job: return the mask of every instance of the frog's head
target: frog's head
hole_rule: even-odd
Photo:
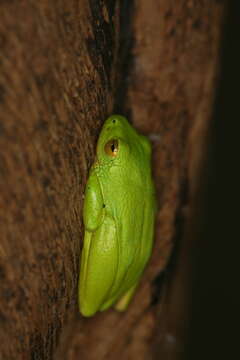
[[[97,147],[97,156],[98,160],[105,162],[107,161],[111,161],[119,159],[120,160],[127,157],[130,151],[130,146],[128,145],[132,142],[128,140],[131,139],[135,131],[128,122],[126,118],[122,116],[118,115],[111,115],[105,122],[101,131],[98,142]]]

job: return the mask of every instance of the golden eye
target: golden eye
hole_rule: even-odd
[[[110,156],[113,157],[115,157],[117,155],[118,151],[118,140],[114,139],[109,140],[105,145],[104,148],[105,153]]]

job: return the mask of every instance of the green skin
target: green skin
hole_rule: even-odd
[[[98,311],[102,311],[114,305],[117,310],[121,311],[125,310],[134,293],[144,269],[151,254],[153,240],[154,220],[156,211],[155,192],[151,174],[151,146],[147,138],[139,134],[135,130],[123,116],[113,115],[105,121],[98,140],[96,161],[91,168],[89,178],[86,186],[83,213],[83,218],[85,229],[84,244],[81,259],[81,263],[79,287],[79,302],[80,312],[85,316],[92,316]],[[109,146],[106,152],[106,144],[113,139],[117,142],[117,154],[113,156],[113,147]]]

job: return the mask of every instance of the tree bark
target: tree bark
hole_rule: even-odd
[[[176,359],[182,344],[182,321],[184,314],[181,307],[181,265],[184,261],[182,235],[187,223],[197,185],[205,140],[210,121],[218,59],[219,38],[224,3],[217,1],[182,0],[175,3],[168,0],[113,1],[101,0],[38,1],[22,0],[1,2],[0,43],[0,174],[0,338],[0,359],[149,359],[153,358]],[[158,209],[154,252],[136,295],[125,314],[109,310],[88,319],[81,317],[77,308],[77,288],[80,250],[83,238],[82,215],[82,197],[89,169],[94,159],[96,142],[103,120],[114,111],[126,115],[138,130],[148,136],[153,142],[153,170],[157,191]]]
[[[116,50],[117,16],[114,12],[114,4],[102,3],[95,1],[43,1],[33,2],[27,1],[1,2],[1,136],[0,140],[1,154],[1,190],[0,199],[1,243],[0,250],[1,262],[0,319],[1,355],[3,359],[47,359],[51,358],[67,315],[76,311],[77,287],[79,264],[80,245],[82,237],[82,196],[89,168],[94,158],[95,144],[102,122],[110,110],[112,99],[112,71]]]

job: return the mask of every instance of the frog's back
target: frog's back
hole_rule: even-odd
[[[104,188],[104,198],[109,199],[110,213],[115,222],[118,246],[118,267],[114,283],[108,296],[108,303],[111,298],[113,304],[117,298],[123,294],[138,281],[150,256],[152,247],[154,220],[156,207],[155,204],[155,195],[151,172],[151,149],[149,141],[144,137],[137,134],[132,146],[124,167],[116,166],[109,168],[109,172],[106,176],[106,180]],[[119,192],[119,188],[124,190]]]

